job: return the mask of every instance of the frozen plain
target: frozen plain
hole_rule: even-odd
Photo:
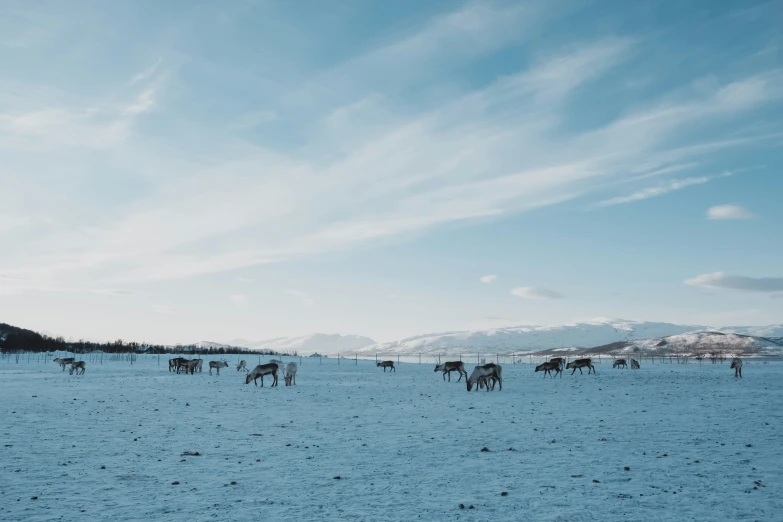
[[[639,371],[613,369],[605,360],[596,374],[543,378],[528,364],[504,365],[504,391],[467,393],[463,383],[444,382],[432,364],[404,364],[392,375],[376,368],[373,361],[304,360],[293,388],[244,385],[244,376],[229,366],[218,376],[169,374],[164,358],[142,357],[131,366],[128,362],[89,363],[85,376],[71,376],[52,363],[1,361],[0,372],[0,520],[61,521],[106,520],[555,520],[559,521],[692,520],[780,520],[783,515],[783,363],[746,360],[743,379],[736,381],[727,361],[722,364],[644,364]]]

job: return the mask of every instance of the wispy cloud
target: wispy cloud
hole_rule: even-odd
[[[726,205],[720,205],[709,208],[707,214],[708,219],[715,220],[726,220],[749,219],[752,217],[752,213],[740,206],[728,204]]]
[[[140,114],[149,111],[154,106],[155,100],[155,93],[153,89],[149,88],[144,90],[131,105],[127,106],[123,111],[129,114]]]
[[[686,280],[685,284],[693,286],[727,289],[754,292],[779,292],[783,291],[783,278],[770,277],[764,278],[757,278],[724,274],[724,272],[714,272],[700,275],[696,277]]]
[[[497,275],[485,275],[480,278],[481,283],[487,283],[487,284],[491,283],[497,279]]]
[[[247,295],[243,294],[235,294],[231,296],[230,296],[229,300],[233,303],[238,304],[242,304],[248,301],[248,299]]]
[[[715,176],[710,177],[704,176],[702,177],[697,177],[671,180],[663,184],[653,187],[642,189],[625,196],[620,196],[604,200],[597,203],[596,206],[603,207],[634,202],[656,197],[691,186],[706,183],[717,177]]]
[[[308,294],[300,290],[290,289],[286,291],[287,294],[300,300],[301,304],[305,307],[311,307],[315,304],[313,300],[309,296]]]
[[[147,80],[153,77],[163,61],[163,57],[159,57],[152,66],[136,75],[131,79],[130,84],[131,85]]]
[[[94,289],[91,293],[102,295],[132,295],[136,293],[130,290],[120,289]]]
[[[171,63],[168,54],[143,72],[126,74],[119,85],[103,84],[105,96],[95,96],[98,87],[85,88],[86,94],[17,88],[20,103],[5,103],[0,118],[0,153],[32,166],[23,171],[2,162],[0,176],[21,191],[7,214],[16,220],[43,196],[61,218],[55,226],[27,236],[0,265],[4,273],[53,288],[132,287],[132,282],[189,277],[290,260],[425,231],[451,223],[502,217],[560,204],[589,195],[598,199],[621,186],[631,194],[601,201],[600,206],[638,201],[709,181],[711,176],[666,179],[686,166],[708,167],[724,150],[769,145],[769,134],[753,136],[743,126],[744,118],[783,97],[781,72],[763,71],[696,88],[688,82],[652,97],[619,101],[605,118],[583,118],[579,108],[596,84],[614,84],[645,50],[633,37],[576,40],[565,46],[530,53],[523,68],[469,87],[458,74],[467,65],[543,31],[552,13],[541,4],[513,2],[474,2],[440,15],[410,32],[296,81],[302,88],[248,104],[244,120],[220,115],[241,113],[234,100],[214,99],[216,120],[206,122],[190,114],[186,102],[165,124],[166,133],[138,136],[137,120],[155,109],[154,117],[165,116],[161,102],[174,82],[161,81]],[[264,140],[254,141],[225,129],[255,127],[271,118],[283,123]],[[187,86],[177,83],[182,99],[201,104],[198,79]],[[78,175],[80,183],[61,185],[70,198],[42,186]],[[125,189],[106,190],[107,171]],[[640,186],[645,176],[662,180],[654,187]],[[101,189],[111,200],[85,196]],[[412,100],[409,93],[427,91],[431,96]]]
[[[545,288],[535,287],[516,287],[510,291],[512,295],[526,299],[540,300],[549,299],[561,299],[564,297],[559,293]]]

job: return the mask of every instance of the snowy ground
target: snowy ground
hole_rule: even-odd
[[[743,380],[735,380],[728,364],[644,365],[640,371],[613,369],[604,361],[597,374],[545,379],[527,364],[504,366],[504,391],[467,393],[463,383],[444,383],[431,365],[402,364],[396,374],[385,374],[371,362],[337,365],[337,360],[305,360],[294,388],[256,388],[230,367],[220,376],[171,374],[153,359],[88,365],[84,377],[70,376],[54,364],[0,360],[0,520],[368,520],[683,520],[781,520],[783,509],[783,387],[783,363],[746,363]]]

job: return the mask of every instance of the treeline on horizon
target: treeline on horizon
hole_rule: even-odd
[[[47,352],[64,351],[78,353],[87,353],[97,351],[108,353],[191,354],[217,355],[230,354],[281,355],[298,356],[297,352],[290,353],[282,353],[270,350],[252,350],[242,347],[203,347],[196,345],[183,345],[171,346],[132,342],[126,342],[121,339],[112,342],[100,343],[81,340],[75,341],[65,339],[61,336],[57,337],[51,337],[29,330],[2,323],[0,323],[0,353],[35,352]]]

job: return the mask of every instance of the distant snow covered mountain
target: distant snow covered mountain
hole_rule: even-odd
[[[252,349],[305,354],[318,353],[332,355],[339,353],[349,355],[356,353],[367,356],[376,354],[391,355],[441,354],[445,356],[481,353],[571,352],[578,350],[595,349],[596,353],[617,353],[636,350],[663,352],[698,353],[716,349],[735,352],[783,350],[783,325],[759,326],[739,326],[715,328],[704,326],[605,318],[598,318],[590,321],[556,326],[521,326],[472,331],[460,331],[423,334],[392,342],[378,343],[367,337],[352,335],[328,334],[314,334],[298,337],[283,337],[257,341],[234,339],[224,344],[206,342],[198,343],[205,347],[237,346]]]
[[[398,354],[402,355],[431,354],[456,355],[470,353],[494,353],[531,352],[561,348],[585,348],[609,344],[614,342],[670,336],[705,329],[701,326],[602,318],[593,321],[556,326],[523,326],[474,331],[465,331],[438,333],[415,336],[393,342],[375,344],[358,350],[361,353]]]
[[[248,348],[254,350],[270,350],[280,352],[297,352],[301,354],[308,354],[317,352],[323,354],[351,353],[376,343],[372,338],[355,335],[325,334],[318,333],[299,337],[282,337],[259,341],[251,341],[243,339],[234,339],[228,342],[228,345]]]
[[[746,335],[769,338],[783,338],[783,324],[776,324],[778,325],[758,326],[734,326],[714,328],[709,330],[725,333],[733,333],[742,335]]]
[[[706,332],[695,332],[665,337],[661,339],[647,339],[632,342],[624,351],[633,351],[637,348],[644,351],[652,351],[676,353],[685,355],[690,354],[707,354],[712,351],[716,351],[734,355],[764,352],[773,353],[783,351],[783,345],[764,337],[708,331]]]

